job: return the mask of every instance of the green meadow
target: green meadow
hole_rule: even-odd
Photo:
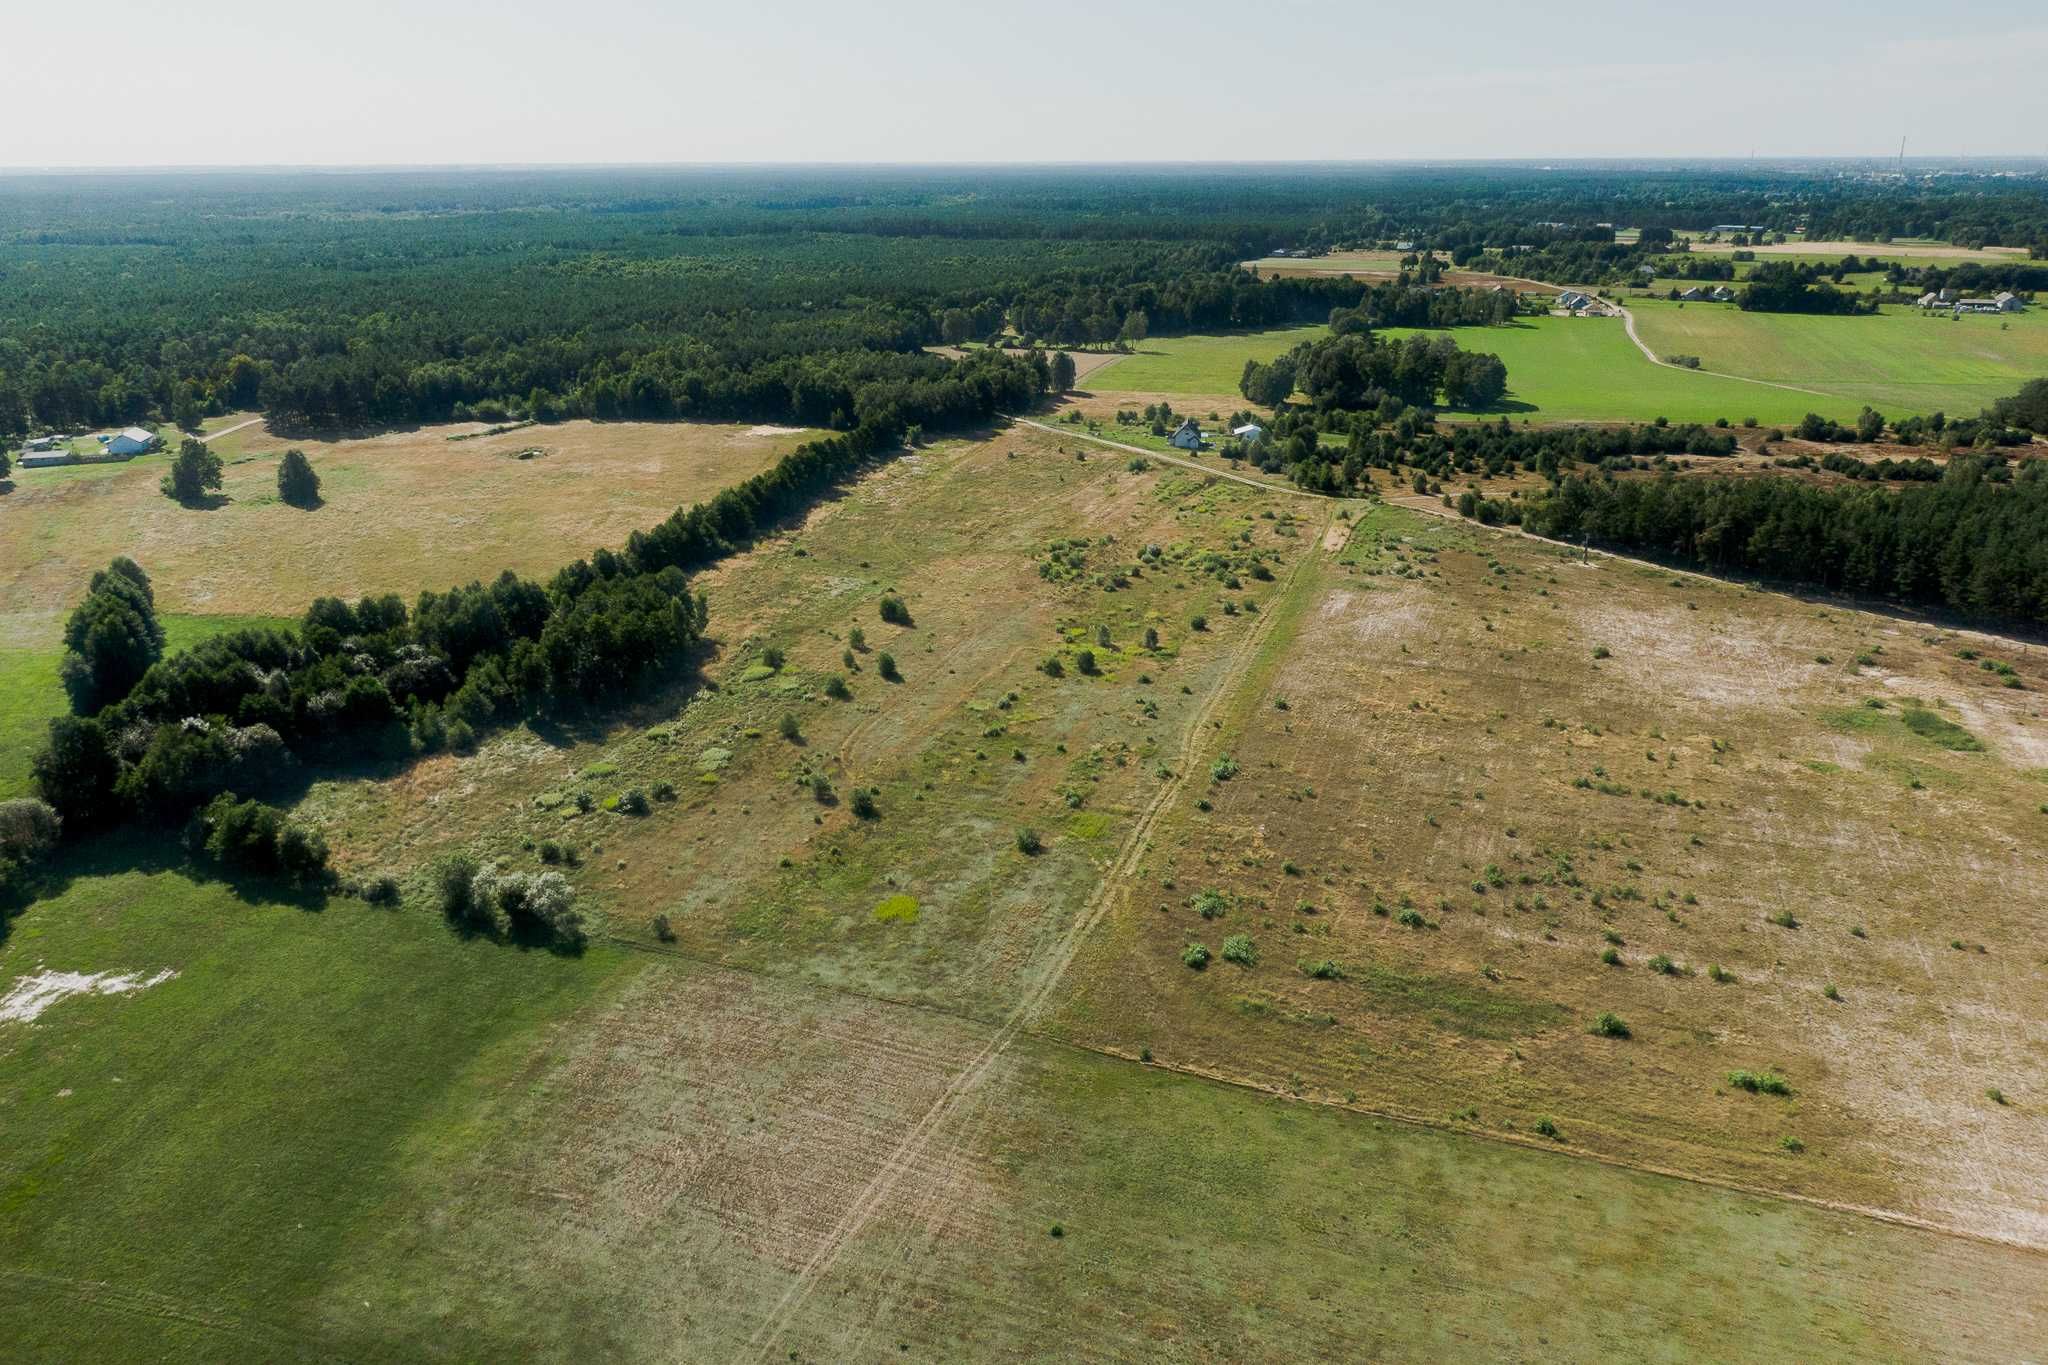
[[[1147,339],[1135,353],[1109,362],[1089,375],[1082,385],[1089,391],[1103,393],[1124,392],[1169,395],[1236,395],[1246,360],[1269,361],[1300,343],[1324,336],[1326,327],[1316,325],[1263,331]]]
[[[1631,301],[1640,336],[1660,354],[1699,355],[1704,368],[1817,390],[1840,401],[1807,400],[1807,406],[1841,419],[1868,403],[1890,417],[1937,411],[1970,416],[1999,397],[2012,394],[2024,381],[2048,374],[2048,312],[2038,308],[2012,315],[1929,316],[1910,308],[1889,306],[1875,316],[1828,317],[1746,313],[1730,305],[1679,305],[1664,299]]]

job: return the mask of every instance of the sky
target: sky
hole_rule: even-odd
[[[1909,155],[2048,155],[2048,4],[2041,0],[1820,0],[1643,6],[1639,0],[1464,0],[1447,8],[1376,0],[1101,0],[708,2],[639,0],[372,0],[319,4],[272,0],[105,0],[11,4],[0,11],[14,97],[0,128],[0,167],[775,162],[1239,161],[1893,155],[1903,134]]]

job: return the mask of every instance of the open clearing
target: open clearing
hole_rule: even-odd
[[[515,730],[392,776],[323,781],[299,804],[350,873],[392,869],[407,889],[394,911],[199,878],[168,839],[85,845],[0,942],[0,994],[38,970],[179,972],[150,991],[75,998],[30,1025],[0,1023],[0,1335],[29,1353],[211,1360],[415,1356],[674,1359],[1496,1359],[1541,1345],[1561,1359],[2020,1358],[2042,1338],[2048,1185],[2037,914],[2048,656],[1999,644],[2029,690],[1994,689],[1941,632],[1609,561],[1582,568],[1538,543],[1394,510],[1251,489],[1019,427],[898,457],[778,537],[704,575],[715,641],[690,676],[598,721]],[[454,847],[530,869],[550,842],[577,855],[568,871],[603,931],[580,959],[456,939],[431,909],[430,860]],[[1602,1163],[1639,1163],[1984,1234],[1973,1238]],[[677,792],[642,818],[606,811],[604,798],[667,780]],[[1733,1067],[1783,1072],[1789,1098],[1729,1089]],[[1634,1026],[1625,1042],[1585,1032],[1605,1008]],[[1598,963],[1603,923],[1623,937],[1624,968]],[[910,625],[879,620],[884,593],[904,598]],[[1216,951],[1204,971],[1181,965],[1190,938]]]
[[[0,547],[0,612],[42,609],[82,597],[89,576],[120,553],[141,562],[152,576],[160,609],[177,612],[298,615],[315,596],[418,592],[509,570],[542,577],[596,547],[617,545],[629,533],[766,467],[808,437],[803,431],[753,436],[745,426],[689,423],[598,423],[573,421],[454,441],[448,436],[485,430],[482,423],[423,428],[343,441],[277,438],[250,427],[222,440],[225,502],[209,509],[184,508],[157,488],[169,456],[142,457],[125,464],[23,471],[5,505],[12,533]],[[294,446],[305,452],[322,479],[322,506],[304,511],[276,497],[276,460]]]

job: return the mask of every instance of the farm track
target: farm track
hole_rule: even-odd
[[[1032,1030],[1089,933],[1101,922],[1149,849],[1151,834],[1162,814],[1185,789],[1189,772],[1199,758],[1210,718],[1240,687],[1280,611],[1269,608],[1234,646],[1224,672],[1186,723],[1172,777],[1155,791],[1120,844],[1117,853],[1027,989],[984,1048],[963,1067],[903,1137],[807,1261],[748,1344],[765,1360],[827,1272],[831,1270],[855,1236],[875,1220],[911,1168],[934,1162],[951,1167],[967,1159],[958,1140],[936,1158],[927,1155],[935,1136],[960,1114],[1020,1033]],[[1298,590],[1306,570],[1321,554],[1327,517],[1275,596],[1284,597]],[[1254,480],[1236,478],[1237,482],[1270,488]]]
[[[1322,501],[1339,501],[1330,495],[1257,479],[1231,471],[1205,466],[1193,460],[1115,441],[1085,433],[1066,430],[1028,418],[1012,417],[1012,422],[1064,437],[1069,436],[1105,447],[1138,455],[1273,493]]]

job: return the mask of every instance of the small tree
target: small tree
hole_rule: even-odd
[[[1052,387],[1055,392],[1062,393],[1070,391],[1075,384],[1077,371],[1074,359],[1067,353],[1062,351],[1055,354],[1051,367]]]
[[[884,680],[896,683],[902,679],[894,657],[888,651],[882,651],[877,658],[877,671]]]
[[[303,453],[295,448],[287,451],[280,462],[277,473],[277,485],[280,499],[290,505],[306,508],[318,506],[321,500],[319,477]]]
[[[188,438],[182,442],[169,471],[160,482],[161,492],[188,506],[200,502],[207,493],[220,490],[222,483],[222,460],[201,441]]]
[[[801,732],[799,720],[793,712],[784,712],[779,720],[778,729],[781,737],[787,741],[794,743],[801,739]]]

